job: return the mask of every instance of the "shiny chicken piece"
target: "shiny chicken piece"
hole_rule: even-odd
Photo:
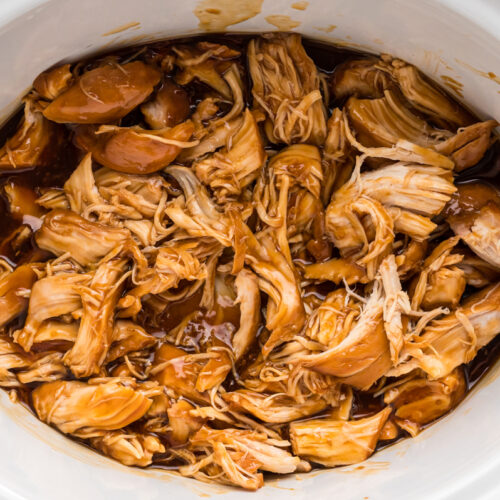
[[[242,409],[264,422],[271,423],[285,423],[313,415],[325,409],[327,405],[326,401],[319,397],[310,398],[301,403],[299,403],[289,396],[284,395],[280,396],[275,394],[272,398],[268,395],[247,390],[240,390],[224,394],[223,399],[237,409]]]
[[[263,485],[263,475],[257,471],[260,470],[284,474],[296,471],[301,468],[301,460],[280,447],[289,445],[287,441],[268,440],[266,436],[256,432],[233,429],[221,430],[214,430],[204,426],[190,439],[190,444],[193,449],[208,449],[213,451],[205,460],[201,459],[198,463],[181,467],[179,471],[184,476],[203,477],[201,471],[207,467],[210,472],[210,465],[215,464],[219,476],[217,480],[222,483],[238,485],[251,490],[255,490]]]
[[[28,368],[34,360],[32,356],[28,353],[23,352],[21,348],[17,345],[6,335],[0,335],[0,387],[9,388],[19,387],[22,385],[16,373],[20,369]]]
[[[194,78],[204,83],[211,87],[223,97],[227,99],[231,99],[231,91],[229,86],[222,75],[228,70],[232,63],[231,61],[239,57],[241,53],[236,50],[230,48],[225,45],[208,42],[199,42],[196,47],[182,46],[176,46],[173,49],[177,56],[175,62],[181,70],[175,77],[176,82],[181,85],[189,84]]]
[[[42,227],[36,234],[36,240],[39,247],[49,251],[58,256],[68,253],[75,261],[84,266],[95,264],[112,250],[126,242],[130,237],[130,233],[127,229],[112,228],[87,220],[73,212],[62,210],[54,210],[45,217]]]
[[[419,433],[423,425],[433,421],[445,414],[457,405],[465,395],[466,384],[462,369],[458,368],[443,378],[431,381],[424,377],[417,377],[388,390],[384,396],[384,402],[395,408],[395,422],[413,436]]]
[[[433,321],[424,329],[423,334],[407,344],[402,355],[402,359],[407,359],[399,366],[395,367],[393,373],[406,373],[417,367],[421,368],[432,380],[444,377],[451,373],[456,367],[473,359],[480,348],[489,343],[497,334],[500,330],[500,284],[488,287],[468,297],[460,307],[441,318]]]
[[[87,286],[90,282],[92,278],[92,274],[80,274],[68,272],[45,277],[37,281],[33,286],[30,297],[27,317],[23,328],[15,333],[14,338],[26,351],[30,350],[39,329],[45,320],[73,313],[82,307],[80,290],[82,286]]]
[[[28,96],[25,100],[24,109],[24,115],[16,133],[6,141],[0,150],[0,172],[5,171],[12,171],[37,167],[45,167],[51,164],[54,157],[54,153],[57,153],[61,138],[61,132],[58,127],[44,117],[41,110],[32,96]]]
[[[337,66],[333,74],[330,84],[333,95],[339,101],[348,97],[355,96],[358,98],[382,98],[385,90],[391,89],[394,85],[390,74],[378,58],[368,58],[348,61]]]
[[[26,295],[27,291],[29,293],[37,278],[33,268],[29,265],[22,265],[12,272],[5,275],[0,278],[0,327],[4,326],[21,314],[28,308],[29,299]]]
[[[113,339],[113,325],[115,308],[123,288],[123,281],[122,277],[127,267],[127,259],[118,259],[102,263],[96,270],[88,287],[82,287],[79,291],[81,297],[83,312],[77,337],[73,346],[65,355],[64,362],[70,368],[74,375],[80,378],[98,374],[106,356]]]
[[[389,252],[396,232],[404,233],[419,241],[429,236],[436,226],[429,218],[439,214],[456,190],[449,171],[441,168],[400,162],[354,176],[335,193],[326,211],[326,229],[329,236],[344,258],[348,258],[358,264],[367,268],[368,277],[372,279],[380,262]],[[371,237],[366,222],[365,216],[370,218],[373,231]]]
[[[64,433],[71,434],[81,437],[91,437],[96,432],[117,430],[123,428],[142,417],[152,404],[152,400],[148,397],[148,391],[142,392],[140,388],[128,385],[120,380],[111,378],[101,383],[88,383],[76,381],[59,381],[43,384],[33,391],[33,406],[39,418],[47,423],[55,426]]]
[[[274,34],[266,37],[251,40],[248,47],[249,68],[252,81],[252,94],[257,105],[265,111],[268,117],[265,128],[270,142],[283,142],[287,144],[298,142],[307,142],[320,146],[326,137],[326,114],[320,91],[320,82],[317,69],[305,51],[298,34]]]
[[[231,139],[231,145],[198,162],[194,166],[196,174],[201,181],[210,186],[219,200],[223,203],[228,197],[240,195],[243,189],[257,178],[259,170],[264,163],[266,158],[263,144],[255,117],[250,111],[246,110],[244,116],[244,120],[239,130]]]
[[[451,201],[446,210],[447,220],[456,235],[464,241],[475,254],[495,268],[500,270],[500,194],[496,189],[486,184],[478,183],[468,183],[459,186],[456,195]]]
[[[111,169],[130,174],[149,174],[157,171],[167,166],[173,161],[183,148],[192,146],[197,143],[188,142],[194,130],[193,122],[187,121],[172,128],[151,131],[136,127],[124,127],[104,126],[97,130],[91,127],[82,127],[76,130],[76,144],[85,150],[91,152],[94,158],[101,164]]]
[[[457,265],[462,261],[463,256],[457,253],[451,254],[460,238],[454,237],[440,243],[424,261],[420,275],[414,279],[411,285],[413,289],[412,305],[416,310],[419,306],[426,310],[431,310],[437,307],[449,307],[453,309],[457,307],[465,290],[466,284],[465,276],[463,270]]]
[[[73,80],[73,76],[70,70],[71,64],[64,64],[64,65],[53,68],[43,72],[34,80],[33,87],[38,94],[43,98],[51,101],[55,99],[63,92],[68,89]]]
[[[151,347],[156,344],[157,341],[155,337],[149,334],[140,326],[131,321],[125,320],[119,320],[114,323],[110,347],[107,353],[106,362],[111,362],[119,358],[132,352],[139,351]]]
[[[155,94],[154,98],[141,106],[141,110],[148,125],[153,129],[163,129],[169,127],[173,127],[181,123],[187,119],[190,113],[190,103],[188,94],[184,89],[170,80],[166,80]]]
[[[165,452],[165,448],[158,437],[153,435],[143,435],[128,431],[112,431],[103,433],[103,435],[91,438],[90,442],[92,446],[99,450],[104,454],[113,458],[125,465],[145,467],[151,464],[153,459],[153,454]]]
[[[428,116],[439,124],[460,127],[471,125],[473,119],[469,112],[468,112],[456,102],[442,92],[434,85],[414,66],[406,63],[400,60],[393,60],[391,72],[394,78],[397,82],[402,93],[415,108]]]
[[[330,342],[331,347],[318,354],[305,355],[301,361],[305,367],[324,374],[334,376],[344,383],[363,390],[367,389],[391,368],[391,358],[389,344],[384,328],[383,307],[383,296],[379,287],[375,287],[369,299],[358,317],[355,325],[349,330],[347,335],[336,344]],[[353,321],[346,317],[343,321]]]
[[[43,111],[44,116],[49,120],[60,123],[98,124],[111,122],[122,118],[140,104],[149,96],[160,79],[160,74],[158,70],[139,61],[123,64],[109,63],[88,71],[76,78],[74,83],[66,90],[57,96]]]
[[[290,426],[290,437],[294,453],[303,458],[312,462],[331,467],[341,465],[347,465],[357,463],[366,459],[372,454],[379,439],[383,427],[391,412],[391,408],[387,407],[375,415],[357,420],[347,421],[327,419],[321,419],[307,420],[303,422],[293,422]]]

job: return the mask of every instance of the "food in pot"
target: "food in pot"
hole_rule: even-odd
[[[358,463],[378,449],[407,436],[413,436],[458,405],[495,356],[500,323],[500,193],[490,172],[497,160],[493,120],[480,121],[412,65],[386,55],[376,57],[304,41],[297,33],[255,36],[217,36],[155,43],[49,69],[36,78],[21,113],[4,127],[0,161],[3,224],[0,233],[0,385],[47,424],[128,466],[173,468],[183,475],[255,490],[263,486],[266,473],[284,474]]]

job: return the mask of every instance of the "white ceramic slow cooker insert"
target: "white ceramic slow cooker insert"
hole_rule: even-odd
[[[255,494],[217,485],[208,485],[163,471],[127,468],[71,441],[39,421],[21,406],[10,402],[5,392],[0,391],[0,498],[21,500],[88,500],[149,500],[174,498],[181,500],[211,496],[234,499],[271,499],[400,500],[495,500],[500,498],[500,371],[497,365],[453,412],[413,439],[407,439],[376,454],[364,464],[270,480]],[[364,51],[387,52],[413,63],[437,81],[452,80],[463,98],[480,116],[500,119],[500,29],[500,0],[310,0],[304,10],[293,8],[294,0],[205,0],[206,5],[230,6],[236,13],[249,4],[261,7],[261,12],[247,20],[227,27],[228,32],[263,32],[277,29],[265,17],[278,15],[287,16],[298,25],[292,30],[313,38],[351,45]],[[94,51],[170,37],[200,33],[199,20],[194,13],[199,0],[0,0],[0,119],[4,120],[16,107],[37,73],[63,60],[74,60]]]

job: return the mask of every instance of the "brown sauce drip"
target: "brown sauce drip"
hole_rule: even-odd
[[[239,326],[239,308],[218,304],[214,312],[199,308],[203,291],[202,287],[187,298],[167,303],[161,313],[152,313],[146,306],[139,316],[139,322],[150,332],[161,338],[177,327],[188,314],[195,313],[183,333],[193,339],[193,349],[215,337],[228,345],[230,336]],[[76,167],[83,154],[68,140],[50,167],[15,173],[0,174],[0,187],[11,180],[30,188],[38,195],[44,187],[61,187]],[[139,52],[138,60],[157,60],[170,50],[171,44],[192,43],[202,40],[225,44],[243,53],[237,62],[243,66],[245,62],[245,48],[252,35],[237,35],[215,34],[180,39],[124,49],[113,53],[120,62]],[[492,187],[500,189],[500,154],[498,146],[493,146],[478,165],[469,169],[458,176],[457,183],[462,183],[464,190],[468,190],[467,183],[474,181],[485,183],[481,189],[490,194]],[[339,63],[365,55],[361,52],[334,46],[307,38],[302,41],[306,50],[323,74],[332,74]],[[477,385],[484,376],[495,364],[500,356],[500,335],[480,350],[472,362],[464,366],[468,391]],[[22,225],[9,212],[6,200],[0,197],[0,256],[16,265],[37,249],[32,239],[28,248],[23,250],[22,255],[13,255],[5,242]],[[351,418],[361,418],[375,414],[384,407],[383,396],[375,397],[371,392],[355,391]],[[325,283],[319,286],[310,286],[304,292],[304,301],[317,304],[336,286]],[[205,84],[193,82],[184,87],[188,93],[192,111],[210,90]],[[20,110],[0,128],[0,145],[14,133],[23,114]],[[18,390],[19,401],[33,411],[29,393],[39,384],[31,384]],[[137,108],[121,120],[121,126],[127,126],[142,123],[142,114]],[[472,201],[464,207],[459,207],[453,198],[447,208],[449,216],[460,210],[470,211],[478,208]],[[63,350],[67,347],[62,343],[47,343],[37,347],[36,351]],[[83,63],[81,68],[89,69],[109,54],[101,54]],[[380,449],[405,437],[407,432],[401,431],[394,440],[380,442],[376,449]],[[247,105],[251,104],[249,75],[246,71],[246,87],[245,98]],[[250,352],[240,365],[241,369],[259,352],[258,348]],[[174,463],[162,465],[155,462],[154,466],[169,469],[176,467]],[[230,375],[227,382],[227,388],[237,388]],[[22,325],[25,319],[21,316],[15,320],[16,325]],[[263,296],[262,314],[265,313],[266,300]],[[66,133],[71,134],[71,126],[66,126]],[[50,257],[37,255],[38,260]],[[221,115],[228,110],[222,109]]]

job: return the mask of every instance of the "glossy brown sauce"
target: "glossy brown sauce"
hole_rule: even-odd
[[[180,324],[187,316],[191,315],[182,336],[191,338],[192,346],[183,346],[187,351],[196,350],[196,346],[216,341],[229,345],[231,335],[239,326],[239,307],[230,307],[219,301],[212,312],[199,307],[203,291],[202,287],[182,300],[166,302],[162,311],[145,306],[138,320],[149,332],[161,338]],[[68,140],[56,157],[50,168],[41,168],[15,173],[0,174],[0,187],[11,182],[34,190],[37,196],[41,194],[44,188],[62,186],[81,160],[83,153]],[[30,260],[42,260],[49,258],[49,254],[39,252],[32,238],[20,251],[14,252],[9,243],[22,226],[22,222],[8,212],[6,200],[0,198],[0,255],[14,265]],[[478,188],[485,197],[493,189],[500,188],[500,150],[495,144],[478,165],[469,169],[458,177],[457,184],[461,184],[464,191],[469,191],[471,181],[481,181],[485,186]],[[359,57],[361,53],[312,40],[304,39],[303,43],[307,52],[324,75],[333,73],[337,65],[347,60]],[[476,385],[497,361],[500,355],[500,336],[480,350],[473,361],[463,367],[469,390]],[[122,61],[137,53],[139,59],[152,60],[160,59],[173,41],[177,44],[199,41],[198,36],[125,49],[112,54]],[[375,396],[370,392],[354,391],[354,403],[351,417],[358,418],[373,415],[384,407],[383,396]],[[203,35],[202,39],[225,44],[242,52],[238,63],[245,66],[245,51],[250,35]],[[308,287],[303,294],[304,301],[317,305],[336,286],[325,284]],[[194,82],[186,86],[192,111],[208,91],[204,84]],[[13,134],[22,115],[21,110],[0,128],[0,145]],[[452,199],[447,208],[447,215],[453,215],[461,209],[468,211],[480,209],[472,197],[469,203],[465,198],[465,206],[459,208],[457,200]],[[138,124],[142,118],[137,108],[121,120],[121,125],[126,126]],[[25,405],[30,406],[30,391],[36,384],[29,388],[17,391],[19,398]],[[82,68],[89,69],[107,54],[97,56],[83,63]],[[40,345],[37,350],[56,350],[68,347],[63,345]],[[404,437],[406,433],[402,431],[394,440],[379,442],[379,449]],[[245,98],[250,105],[250,89],[249,72],[245,72],[247,78]],[[254,352],[250,352],[242,363],[241,369],[258,353],[258,349]],[[236,385],[230,374],[227,383],[227,389]],[[267,300],[262,296],[262,308],[264,313]],[[72,134],[71,126],[66,126],[66,134]],[[230,108],[226,108],[221,107],[220,114],[224,114]],[[24,317],[16,318],[16,323],[22,324]]]

